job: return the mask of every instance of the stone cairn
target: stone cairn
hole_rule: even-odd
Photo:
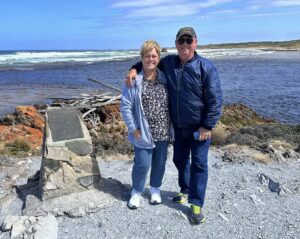
[[[100,172],[93,149],[91,138],[82,118],[76,109],[59,109],[46,112],[45,117],[46,118],[44,136],[43,155],[41,167],[40,184],[42,196],[42,199],[57,197],[96,188],[99,186],[99,181],[101,178]]]

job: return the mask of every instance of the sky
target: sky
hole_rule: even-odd
[[[185,26],[192,26],[196,31],[199,45],[222,43],[230,43],[256,41],[280,41],[300,39],[300,0],[203,0],[198,1],[194,0],[189,1],[183,0],[71,0],[0,0],[0,50],[46,50],[125,49],[138,49],[145,40],[154,39],[163,47],[173,47],[176,34],[179,28]]]

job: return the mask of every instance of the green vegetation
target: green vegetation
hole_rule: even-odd
[[[127,139],[127,129],[124,123],[122,122],[114,122],[116,123],[106,124],[101,124],[97,130],[96,133],[97,135],[91,132],[94,148],[96,155],[113,155],[117,153],[124,155],[126,154],[128,155],[132,155],[133,153],[133,148],[131,144]]]
[[[4,153],[6,152],[7,153],[10,155],[20,156],[21,155],[25,153],[25,154],[30,151],[30,144],[24,139],[18,138],[13,141],[14,142],[7,143],[5,144]]]
[[[260,149],[264,149],[270,140],[279,140],[284,141],[292,145],[296,148],[296,151],[299,151],[300,139],[300,125],[286,125],[277,123],[277,124],[254,125],[252,126],[242,128],[237,131],[233,133],[226,139],[226,143],[230,144],[233,143],[237,143],[240,145],[247,145],[253,148]]]
[[[200,48],[212,49],[229,48],[260,48],[265,49],[284,50],[300,50],[300,40],[293,40],[289,41],[276,41],[278,42],[271,41],[255,42],[235,43],[217,44],[201,45]]]

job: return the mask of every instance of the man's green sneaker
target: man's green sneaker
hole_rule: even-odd
[[[177,193],[179,194],[174,197],[173,198],[173,202],[181,204],[184,204],[188,199],[188,195],[183,193]]]
[[[195,225],[199,225],[201,223],[205,222],[205,219],[200,206],[194,205],[192,203],[191,208],[191,212],[189,220],[191,224]]]

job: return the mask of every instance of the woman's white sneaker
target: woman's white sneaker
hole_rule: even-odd
[[[160,189],[159,188],[155,188],[151,187],[150,191],[151,195],[150,204],[157,205],[157,204],[161,204],[162,201],[160,193]]]
[[[138,209],[136,208],[140,207],[141,199],[141,194],[136,192],[132,192],[131,197],[127,205],[130,209]]]

